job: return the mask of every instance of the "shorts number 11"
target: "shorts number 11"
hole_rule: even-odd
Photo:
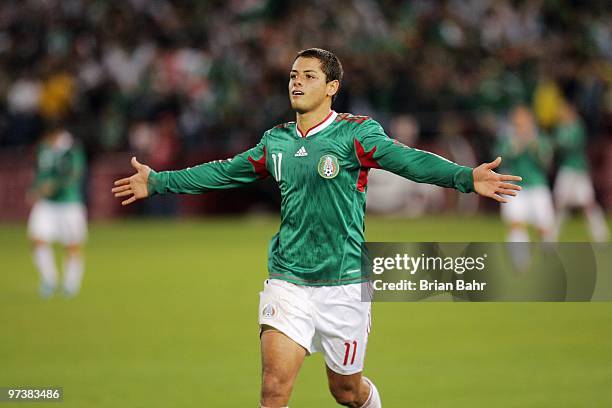
[[[345,353],[343,365],[346,366],[348,362],[351,347],[351,343],[347,342],[344,343],[345,349]],[[353,341],[352,343],[353,349],[352,356],[350,362],[351,366],[353,364],[356,356],[357,342],[358,341]]]

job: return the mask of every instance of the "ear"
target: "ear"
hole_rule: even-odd
[[[327,83],[327,95],[331,97],[333,97],[338,92],[340,83],[339,82],[338,80],[334,80]]]

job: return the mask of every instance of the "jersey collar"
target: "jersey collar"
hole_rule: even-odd
[[[323,130],[331,124],[336,118],[338,114],[335,111],[331,110],[329,114],[318,124],[314,126],[309,129],[303,134],[301,132],[298,127],[297,123],[296,121],[295,129],[296,135],[301,138],[306,138],[304,137],[312,136],[317,133]]]

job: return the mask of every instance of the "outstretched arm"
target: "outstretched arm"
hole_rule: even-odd
[[[501,202],[507,202],[500,194],[515,195],[520,188],[509,181],[520,181],[521,177],[497,174],[491,169],[498,168],[501,158],[497,159],[493,162],[483,164],[473,169],[465,166],[461,166],[435,154],[406,146],[388,137],[380,125],[371,119],[358,126],[355,142],[356,153],[362,168],[381,168],[417,182],[433,184],[444,187],[454,188],[462,192],[474,192]]]
[[[123,201],[121,205],[128,205],[139,199],[156,194],[174,193],[197,194],[213,190],[239,187],[268,176],[269,174],[266,168],[266,150],[262,141],[257,146],[230,159],[214,161],[181,170],[156,172],[149,167],[140,163],[132,157],[132,166],[136,169],[136,174],[116,181],[115,186],[112,190],[116,197],[130,197]]]

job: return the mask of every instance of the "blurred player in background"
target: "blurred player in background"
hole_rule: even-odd
[[[512,242],[529,242],[528,225],[535,226],[541,240],[552,241],[555,237],[555,228],[554,207],[545,169],[549,166],[552,158],[552,148],[545,137],[539,133],[533,114],[526,106],[518,105],[510,112],[510,122],[500,141],[497,154],[504,156],[503,170],[521,176],[523,189],[520,195],[507,203],[501,203],[501,214],[509,229],[507,241]]]
[[[53,122],[47,128],[37,150],[35,180],[29,194],[30,201],[34,203],[28,222],[28,234],[34,245],[34,262],[40,273],[40,296],[47,298],[54,294],[58,285],[58,274],[52,244],[59,243],[64,247],[62,293],[67,296],[74,296],[79,292],[84,269],[82,247],[87,235],[86,211],[83,203],[82,184],[85,167],[84,153],[80,145],[68,131],[58,122]]]
[[[554,187],[554,195],[556,207],[558,212],[556,230],[558,234],[569,210],[573,208],[580,208],[586,216],[592,239],[596,242],[606,242],[609,238],[609,231],[601,207],[596,203],[593,185],[589,171],[588,160],[586,154],[586,130],[574,106],[566,101],[561,104],[558,124],[554,133],[554,142],[559,161],[559,168]]]
[[[480,194],[504,202],[500,194],[515,195],[519,187],[508,182],[520,177],[499,175],[491,171],[500,164],[501,158],[473,169],[458,165],[436,155],[408,147],[387,137],[380,125],[369,117],[335,113],[331,108],[342,79],[342,67],[335,54],[321,49],[308,49],[297,54],[290,72],[288,90],[292,108],[296,113],[296,121],[283,124],[265,132],[257,146],[228,160],[216,161],[178,171],[156,172],[132,158],[132,164],[138,173],[115,182],[115,197],[129,197],[121,203],[125,205],[154,194],[175,193],[201,193],[217,189],[239,187],[270,175],[278,182],[282,198],[280,232],[271,239],[268,266],[270,279],[266,280],[260,296],[259,316],[263,370],[261,407],[287,407],[295,380],[306,355],[319,351],[323,352],[330,391],[338,403],[348,407],[381,408],[380,397],[374,383],[362,375],[370,324],[370,301],[362,301],[362,290],[367,291],[367,278],[361,274],[361,244],[364,240],[365,197],[368,172],[371,168],[382,168],[413,180]]]

